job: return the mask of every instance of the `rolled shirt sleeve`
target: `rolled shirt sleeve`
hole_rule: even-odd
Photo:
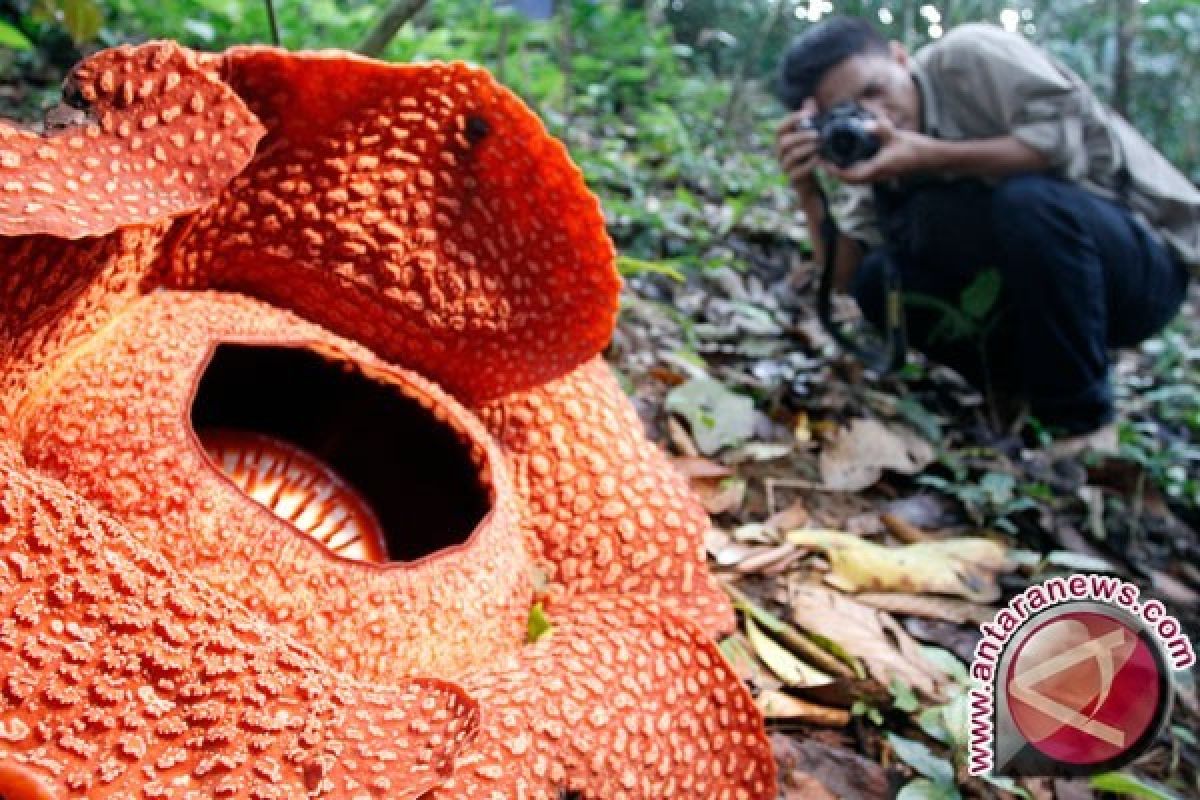
[[[879,224],[872,189],[868,186],[843,184],[839,187],[834,196],[831,210],[841,233],[857,241],[867,249],[880,246],[884,240]]]
[[[966,112],[959,115],[965,122],[964,138],[986,138],[1011,134],[1046,157],[1052,167],[1068,180],[1078,180],[1086,176],[1089,161],[1084,142],[1084,116],[1090,95],[1073,74],[1059,66],[1052,57],[1020,36],[990,25],[972,24],[955,29],[930,52],[931,67],[939,73],[942,90],[950,95],[944,100]]]

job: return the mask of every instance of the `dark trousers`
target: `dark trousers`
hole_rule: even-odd
[[[1080,433],[1099,427],[1114,418],[1108,349],[1134,345],[1163,328],[1178,311],[1185,294],[1189,273],[1124,207],[1066,182],[1043,175],[1018,175],[990,188],[979,184],[935,184],[878,197],[887,245],[867,252],[851,288],[866,318],[878,325],[883,321],[883,273],[888,260],[899,271],[906,295],[905,318],[910,343],[935,360],[954,368],[976,386],[1026,398],[1034,415],[1044,424],[1063,433]],[[962,309],[962,292],[989,267],[997,270],[1003,282],[996,321],[981,349],[976,336],[953,336],[944,323],[945,314],[919,299],[922,295]]]

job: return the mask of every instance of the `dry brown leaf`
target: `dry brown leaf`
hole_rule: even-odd
[[[772,546],[764,546],[731,541],[712,554],[717,566],[726,567],[734,567],[748,559],[774,549]]]
[[[913,544],[930,540],[929,535],[916,526],[899,516],[891,513],[885,513],[881,515],[880,520],[890,533],[905,544]]]
[[[838,800],[819,780],[812,776],[798,771],[793,771],[789,784],[782,787],[781,800]]]
[[[823,449],[817,461],[823,485],[826,490],[856,491],[869,487],[879,480],[885,468],[906,474],[916,474],[934,460],[933,446],[914,432],[901,428],[890,428],[873,419],[861,418],[853,420],[847,428],[837,433],[832,444]]]
[[[810,513],[802,501],[796,500],[789,506],[773,514],[764,522],[764,526],[772,530],[779,532],[791,530],[805,526],[810,521]]]
[[[686,376],[679,372],[660,365],[652,366],[648,371],[648,377],[652,378],[672,387],[677,386],[687,381]]]
[[[725,513],[734,513],[740,509],[745,499],[747,486],[746,481],[739,478],[691,478],[691,487],[708,513],[714,515]]]
[[[715,559],[718,553],[725,547],[734,541],[732,536],[726,531],[716,527],[711,527],[704,533],[704,540],[705,548],[708,554]]]
[[[961,624],[980,624],[991,621],[996,612],[993,608],[972,602],[939,596],[901,593],[856,593],[855,599],[874,608],[892,613],[938,619]]]
[[[756,698],[756,702],[764,717],[769,720],[796,720],[829,727],[845,727],[851,719],[849,711],[813,703],[780,691],[764,691]]]
[[[825,578],[832,584],[847,591],[875,590],[957,595],[976,602],[992,602],[1001,595],[996,582],[997,573],[1013,569],[1016,565],[1009,560],[1005,546],[984,538],[957,538],[893,547],[885,547],[844,532],[825,530],[801,530],[789,532],[787,539],[798,546],[823,550],[832,565],[832,572]]]
[[[878,763],[860,755],[844,743],[833,743],[822,741],[814,735],[802,738],[776,733],[771,736],[772,749],[780,768],[780,783],[786,800],[824,800],[831,794],[836,797],[857,800],[884,800],[895,796],[895,789],[890,784],[887,771]],[[812,795],[796,791],[805,791],[812,786],[822,786],[824,790],[815,790]]]
[[[871,676],[886,686],[898,679],[926,698],[937,701],[945,701],[944,689],[950,679],[940,668],[925,657],[919,644],[888,614],[865,605],[833,590],[811,585],[791,586],[789,601],[793,621],[801,628],[829,639],[863,662]]]
[[[770,529],[765,525],[757,523],[749,523],[735,528],[732,532],[733,540],[746,544],[764,544],[773,546],[781,543],[783,538],[779,533]]]
[[[742,633],[736,632],[721,641],[719,646],[725,658],[741,680],[763,691],[773,691],[781,688],[782,684],[756,656],[750,643]]]
[[[680,456],[671,459],[672,464],[676,470],[689,479],[720,479],[732,476],[734,472],[729,467],[701,456]]]
[[[666,426],[669,440],[676,450],[686,457],[700,457],[700,452],[685,426],[673,416],[668,416],[666,420]]]
[[[788,562],[799,556],[799,552],[795,546],[789,543],[785,543],[775,547],[765,548],[755,548],[761,550],[744,559],[734,566],[737,571],[745,574],[761,572],[767,572],[781,563]]]

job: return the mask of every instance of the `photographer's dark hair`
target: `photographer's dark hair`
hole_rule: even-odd
[[[789,110],[797,110],[812,93],[826,72],[850,57],[869,54],[889,54],[888,41],[865,20],[843,16],[833,16],[811,27],[792,41],[784,57],[778,78],[777,91],[780,99]]]

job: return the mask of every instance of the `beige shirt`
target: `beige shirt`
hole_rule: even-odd
[[[1128,173],[1126,200],[1131,208],[1194,273],[1200,274],[1200,192],[1121,117],[1104,106],[1076,74],[1024,38],[989,24],[961,25],[914,55],[911,66],[922,100],[922,130],[927,135],[946,140],[979,139],[1013,135],[1046,156],[1056,174],[1106,198],[1117,198],[1123,167]],[[843,186],[834,205],[842,232],[873,246],[881,243],[870,186]]]

